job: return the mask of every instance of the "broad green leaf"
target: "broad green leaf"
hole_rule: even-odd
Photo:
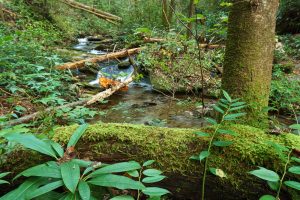
[[[221,134],[226,134],[234,136],[235,136],[239,135],[235,132],[231,130],[219,129],[216,131]]]
[[[232,101],[232,100],[230,96],[226,91],[222,90],[223,95],[229,103],[230,102]]]
[[[164,179],[165,177],[166,179],[166,176],[160,175],[157,176],[147,177],[143,179],[142,180],[143,183],[153,183],[158,182]]]
[[[34,200],[56,200],[60,199],[63,195],[63,194],[57,192],[51,191],[47,193],[35,198]]]
[[[267,181],[268,186],[272,189],[272,190],[277,191],[279,187],[279,182],[273,182]]]
[[[127,172],[130,176],[135,177],[139,177],[139,172],[136,170],[131,171]]]
[[[224,114],[224,112],[221,108],[216,105],[211,106],[218,112]]]
[[[58,155],[61,159],[64,155],[64,151],[60,144],[56,143],[57,142],[50,141],[50,143],[52,147]]]
[[[226,147],[231,145],[234,143],[231,141],[215,141],[214,140],[213,145],[220,147]]]
[[[201,161],[209,156],[211,154],[207,151],[202,151],[199,155],[199,160]]]
[[[285,185],[297,190],[300,190],[300,183],[296,181],[285,181],[284,183]]]
[[[88,183],[99,186],[108,187],[112,187],[117,188],[122,190],[127,189],[140,190],[145,188],[145,186],[141,183],[137,181],[131,179],[127,177],[118,175],[110,174],[102,174],[104,175],[99,175],[96,177],[88,181]]]
[[[143,193],[152,197],[153,196],[162,196],[166,194],[171,193],[167,190],[162,188],[156,187],[148,187],[142,190]]]
[[[91,193],[89,185],[85,182],[84,181],[80,181],[78,186],[78,190],[81,198],[83,200],[90,200]]]
[[[300,175],[300,166],[294,166],[292,167],[291,167],[287,170],[290,172],[294,174]]]
[[[198,131],[193,133],[197,135],[197,136],[204,137],[210,137],[210,134],[203,132]]]
[[[139,169],[141,168],[140,164],[134,161],[129,161],[131,162],[123,162],[110,165],[103,167],[95,171],[88,176],[93,177],[102,174],[115,173],[122,172],[126,172]]]
[[[79,126],[73,134],[70,139],[67,145],[67,147],[75,146],[78,141],[82,135],[83,135],[86,130],[88,126],[88,124],[83,124]]]
[[[227,177],[225,173],[222,169],[214,168],[210,167],[209,170],[211,173],[221,178],[223,178]]]
[[[5,138],[10,141],[16,142],[22,145],[27,148],[40,152],[40,153],[48,155],[57,159],[56,153],[53,149],[50,143],[46,143],[46,142],[39,139],[34,136],[35,135],[23,134],[14,133],[12,134],[5,135]]]
[[[292,128],[290,129],[300,130],[300,124],[294,124],[288,127]]]
[[[54,190],[62,186],[63,186],[63,181],[59,180],[60,181],[53,182],[45,185],[37,189],[30,192],[27,196],[27,198],[31,199],[37,197]]]
[[[296,162],[300,163],[300,158],[295,157],[291,157],[291,161],[292,160]]]
[[[79,159],[74,159],[71,161],[77,164],[81,167],[87,168],[88,167],[92,165],[94,163],[92,161],[88,161]]]
[[[9,174],[11,173],[9,172],[3,172],[5,173],[0,173],[0,178],[2,178],[8,175]]]
[[[0,180],[0,184],[11,184],[9,182],[4,180]]]
[[[229,109],[230,112],[233,111],[239,110],[245,108],[247,106],[240,106],[236,107],[233,107]]]
[[[224,120],[235,120],[239,117],[246,115],[246,113],[237,113],[233,114],[229,114],[224,117]]]
[[[267,181],[276,182],[280,180],[280,179],[279,175],[275,172],[262,167],[258,167],[260,168],[258,170],[254,170],[250,172],[249,173],[259,178]]]
[[[127,195],[120,195],[122,196],[117,196],[110,199],[111,200],[133,200],[135,199],[131,196]]]
[[[50,166],[46,164],[43,164],[32,167],[24,171],[17,175],[14,179],[16,179],[21,176],[29,177],[33,176],[42,177],[57,178],[61,178],[61,175],[60,168],[58,165],[54,166]]]
[[[28,179],[20,185],[17,189],[13,190],[0,198],[0,200],[25,200],[25,196],[29,193],[30,193],[36,189],[42,184],[46,181],[45,180],[41,178],[40,178],[33,177]]]
[[[245,102],[234,102],[236,103],[232,103],[231,106],[231,107],[235,107],[244,106],[245,104]]]
[[[261,197],[260,196],[259,200],[276,200],[276,198],[274,196],[270,195],[265,195]]]
[[[218,124],[217,121],[211,118],[207,118],[209,117],[205,118],[205,120],[209,123],[213,125],[217,125]]]
[[[144,170],[143,173],[144,175],[149,176],[156,176],[162,174],[162,171],[155,169],[146,169],[148,170]]]
[[[143,167],[149,166],[150,165],[154,163],[156,161],[154,160],[149,160],[143,163]]]
[[[74,163],[71,161],[60,164],[62,165],[61,166],[61,175],[64,183],[67,188],[73,193],[75,193],[77,185],[79,181],[80,177],[80,168],[78,164]]]
[[[220,102],[216,103],[221,106],[222,106],[222,107],[227,109],[228,107],[229,106]]]

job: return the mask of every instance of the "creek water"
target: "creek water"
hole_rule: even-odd
[[[100,114],[95,118],[94,118],[92,122],[96,122],[100,121],[108,123],[124,123],[143,124],[155,126],[175,127],[184,128],[201,127],[206,122],[200,117],[202,112],[200,98],[194,95],[189,95],[181,94],[176,96],[176,100],[172,99],[169,95],[163,94],[154,90],[149,79],[146,75],[140,82],[134,82],[129,85],[128,91],[121,91],[114,94],[104,101],[104,103],[96,107]],[[105,52],[93,49],[98,45],[93,42],[86,39],[79,39],[79,43],[74,46],[74,49],[79,50],[86,53],[99,55],[105,53]],[[110,61],[108,62],[98,63],[99,70],[109,67],[116,66],[118,62],[114,61]],[[211,104],[215,101],[211,99],[206,99],[206,104]],[[97,76],[96,74],[87,81],[95,80]]]

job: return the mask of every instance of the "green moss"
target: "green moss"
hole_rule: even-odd
[[[203,165],[190,160],[189,157],[202,151],[207,148],[208,139],[198,137],[192,133],[198,130],[194,129],[164,128],[147,126],[141,125],[105,123],[90,125],[76,147],[79,158],[104,162],[115,162],[127,160],[135,160],[141,162],[151,159],[157,160],[156,166],[163,171],[167,175],[169,179],[178,179],[188,181],[187,185],[176,185],[173,193],[180,194],[187,190],[196,191],[201,178]],[[283,134],[279,136],[265,134],[262,130],[244,125],[226,125],[226,128],[233,130],[240,136],[231,138],[225,137],[235,142],[232,146],[225,148],[220,148],[214,147],[209,166],[219,168],[225,171],[228,177],[224,179],[220,179],[213,176],[209,176],[207,185],[211,185],[220,184],[219,187],[211,187],[210,192],[218,192],[226,187],[227,193],[238,192],[242,198],[266,193],[265,182],[261,181],[247,173],[251,170],[256,169],[256,166],[262,166],[271,169],[280,173],[285,161],[279,158],[276,152],[266,143],[269,141],[278,142],[278,143],[300,149],[300,137],[292,134]],[[66,144],[78,125],[71,125],[73,126],[60,127],[56,129],[52,139],[62,144]],[[10,167],[14,169],[19,162],[9,163]],[[202,131],[212,132],[212,127],[206,127]],[[297,180],[294,176],[293,180]]]
[[[148,159],[155,159],[163,171],[190,175],[199,170],[198,165],[193,165],[194,162],[189,160],[190,156],[206,148],[207,144],[207,140],[196,137],[194,133],[196,129],[188,129],[148,127],[141,125],[119,124],[97,124],[90,125],[78,146],[82,155],[92,155],[91,159],[100,160],[102,155],[112,155],[119,154],[124,156],[124,159],[132,159],[140,161],[144,161]],[[220,149],[215,149],[214,154],[219,155],[211,161],[211,165],[219,167],[225,170],[228,174],[232,174],[232,181],[237,174],[245,174],[247,170],[255,167],[253,166],[263,166],[278,170],[283,166],[284,161],[277,158],[276,152],[266,142],[271,141],[290,146],[300,149],[300,138],[291,134],[286,134],[278,136],[268,135],[259,129],[242,125],[228,125],[230,129],[236,131],[239,135],[238,137],[230,138],[234,143],[231,147]],[[59,142],[66,143],[74,130],[76,129],[77,125],[72,126],[57,128],[53,139]],[[246,169],[236,169],[238,163],[243,163],[249,167]],[[224,160],[228,162],[224,165]],[[211,128],[205,128],[209,131]]]

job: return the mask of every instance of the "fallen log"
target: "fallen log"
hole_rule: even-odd
[[[60,70],[68,69],[72,69],[83,68],[85,65],[85,63],[94,63],[101,62],[107,60],[119,58],[126,57],[130,55],[135,54],[141,51],[142,48],[133,48],[135,49],[130,49],[106,54],[107,55],[102,55],[95,57],[83,60],[72,62],[66,63],[62,65],[54,67],[57,69]]]
[[[69,0],[60,0],[61,2],[66,4],[74,8],[78,9],[83,10],[92,14],[107,21],[112,23],[121,22],[122,20],[122,18],[115,15],[111,14],[107,12],[102,11],[98,9],[93,8],[84,4],[76,2],[77,1]]]
[[[194,133],[197,129],[160,128],[140,125],[120,124],[106,124],[102,123],[89,126],[86,132],[77,144],[76,149],[79,158],[108,163],[113,163],[122,161],[135,160],[141,163],[149,159],[156,160],[156,168],[162,170],[167,177],[159,186],[169,189],[172,193],[172,199],[184,200],[187,199],[199,199],[201,190],[200,186],[203,167],[203,163],[198,163],[189,159],[189,157],[198,153],[207,148],[208,140],[204,137],[197,137]],[[231,129],[240,135],[231,139],[234,143],[230,146],[225,148],[220,148],[214,147],[209,165],[212,167],[220,168],[226,172],[227,178],[219,178],[208,173],[206,188],[207,190],[206,199],[213,200],[257,200],[263,194],[274,194],[268,188],[266,182],[262,181],[248,173],[251,170],[257,169],[257,166],[263,166],[281,174],[284,167],[285,159],[278,157],[275,149],[268,145],[268,141],[273,141],[285,145],[294,146],[300,149],[300,137],[292,134],[283,134],[278,136],[266,134],[260,129],[242,125],[229,125],[225,128]],[[15,175],[20,171],[38,163],[44,162],[39,160],[37,155],[33,156],[28,150],[27,154],[18,152],[9,156],[0,167],[2,171],[12,171]],[[52,139],[62,144],[66,144],[72,134],[78,126],[73,124],[72,126],[60,127],[54,130],[54,136]],[[295,199],[299,199],[299,193],[295,192],[293,197],[287,193],[287,188],[284,187],[280,200]],[[299,181],[300,177],[292,177],[292,180]],[[290,178],[291,174],[287,173],[286,181]],[[207,131],[212,131],[211,128],[203,128]]]
[[[133,78],[130,78],[124,82],[118,84],[113,87],[110,88],[95,95],[90,98],[66,104],[56,107],[52,107],[45,109],[46,110],[36,112],[32,114],[21,117],[17,119],[6,122],[0,124],[0,127],[10,126],[14,126],[20,124],[29,122],[35,119],[37,119],[44,115],[43,114],[51,112],[65,108],[69,107],[73,107],[81,105],[87,106],[85,105],[90,105],[98,101],[100,101],[110,96],[116,92],[117,91],[126,86],[131,82],[133,81]]]

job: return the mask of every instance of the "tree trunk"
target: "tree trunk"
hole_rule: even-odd
[[[242,98],[248,105],[247,116],[245,120],[247,123],[257,127],[267,127],[267,116],[262,109],[268,106],[271,79],[273,55],[275,44],[275,28],[276,14],[280,0],[248,0],[246,1],[234,1],[229,17],[228,36],[226,47],[222,85],[223,89],[229,92],[234,97]]]
[[[188,16],[189,18],[193,17],[193,16],[195,13],[195,7],[194,0],[190,0],[188,11]],[[187,38],[190,39],[192,35],[193,26],[193,22],[189,22],[187,26],[188,26],[187,34]]]
[[[170,24],[169,26],[168,15],[168,4],[167,0],[162,0],[162,21],[163,25],[166,29],[170,29],[169,28]]]

